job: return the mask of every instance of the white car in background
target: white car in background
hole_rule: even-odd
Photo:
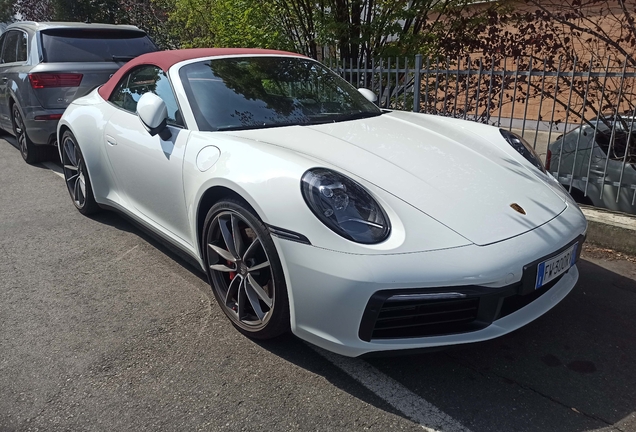
[[[379,110],[368,90],[360,92],[316,61],[293,53],[248,49],[196,49],[147,54],[130,61],[103,86],[71,104],[62,117],[58,130],[60,154],[71,199],[80,212],[87,215],[103,208],[118,210],[191,256],[208,275],[214,295],[225,314],[240,332],[254,338],[272,338],[290,330],[298,337],[347,357],[380,351],[426,348],[487,340],[510,332],[545,314],[571,291],[579,277],[576,264],[586,232],[586,220],[573,200],[545,170],[533,150],[520,137],[494,127],[459,120],[405,112]]]

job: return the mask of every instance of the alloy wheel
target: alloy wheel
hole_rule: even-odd
[[[14,131],[22,157],[26,160],[28,157],[28,148],[27,137],[25,131],[24,123],[20,113],[18,109],[14,106],[13,110],[14,124]]]
[[[275,304],[275,286],[270,261],[261,239],[246,218],[234,211],[226,210],[216,215],[210,225],[207,237],[207,263],[211,271],[213,286],[228,316],[243,329],[249,332],[255,332],[265,327],[271,318]]]
[[[62,159],[64,175],[69,192],[76,207],[81,209],[86,204],[86,185],[85,168],[82,157],[77,145],[70,136],[65,136],[62,146]]]

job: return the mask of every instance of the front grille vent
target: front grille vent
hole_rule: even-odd
[[[471,331],[471,325],[476,320],[479,304],[479,298],[468,298],[444,300],[415,300],[411,301],[395,300],[389,298],[383,304],[379,312],[371,335],[371,339],[421,337]]]

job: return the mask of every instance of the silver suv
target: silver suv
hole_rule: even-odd
[[[46,156],[46,145],[56,145],[55,133],[58,121],[65,109],[74,99],[83,96],[104,82],[127,61],[141,54],[158,50],[155,45],[143,31],[134,26],[79,23],[54,23],[18,22],[8,26],[0,38],[0,128],[13,133],[16,137],[22,156],[27,163],[36,163]]]
[[[614,117],[608,117],[597,124],[595,120],[575,129],[560,137],[548,147],[548,161],[546,166],[568,191],[572,185],[570,193],[577,202],[584,204],[632,214],[636,214],[636,124],[631,117],[626,116],[614,126]],[[626,132],[631,129],[631,133]]]

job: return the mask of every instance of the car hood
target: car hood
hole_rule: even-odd
[[[485,245],[519,235],[545,223],[557,216],[566,208],[565,200],[550,187],[546,176],[522,160],[501,136],[497,128],[465,121],[405,112],[392,112],[366,119],[310,126],[299,126],[232,132],[235,135],[287,148],[323,161],[375,185],[400,198],[477,245]],[[510,206],[515,203],[524,209],[525,214],[519,213]]]

